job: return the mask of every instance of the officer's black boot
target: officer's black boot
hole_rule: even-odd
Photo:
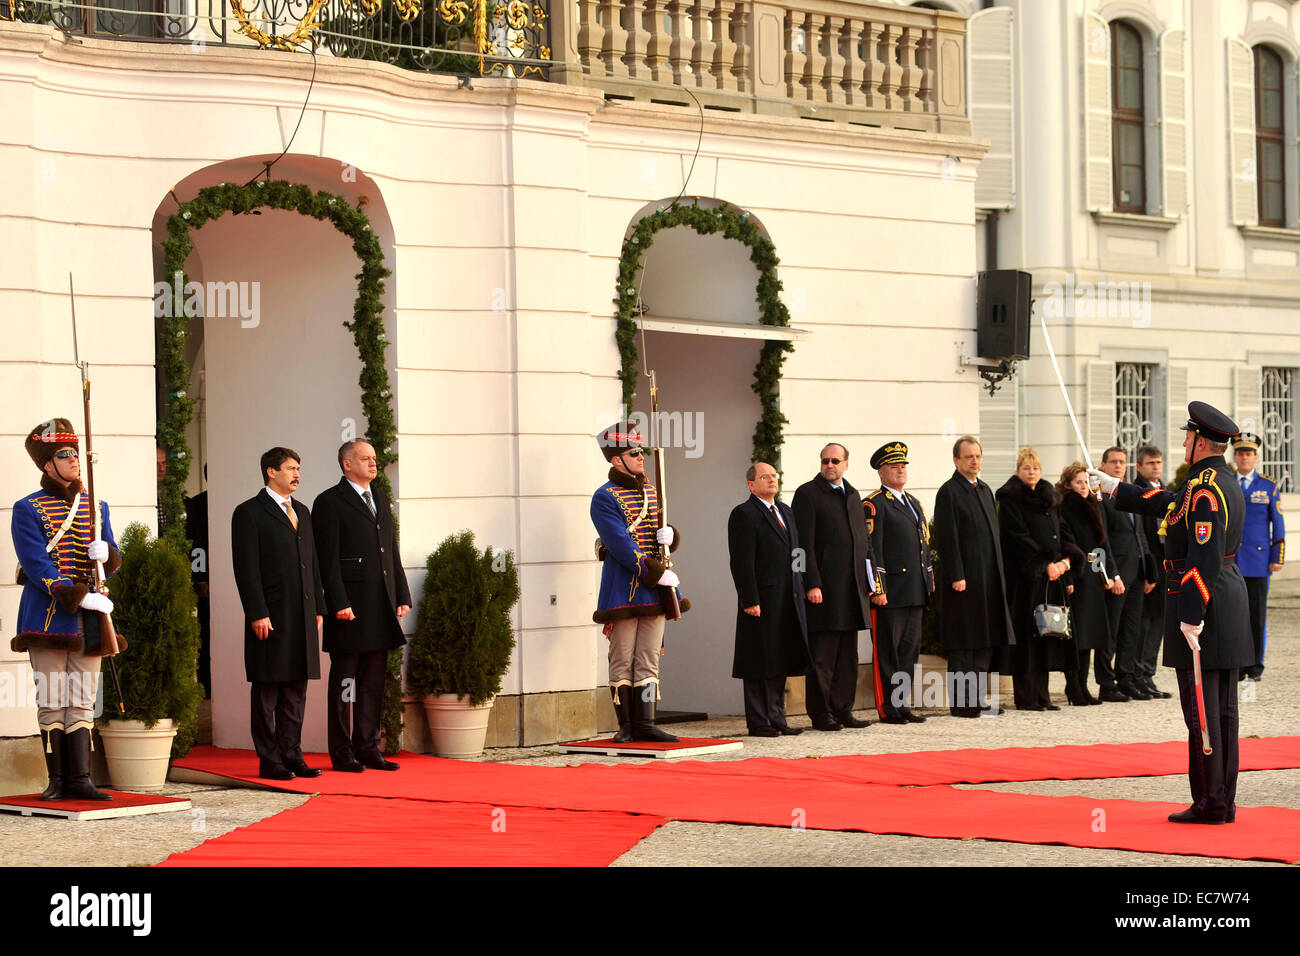
[[[49,783],[40,796],[41,801],[50,801],[64,799],[63,781],[64,741],[64,730],[59,728],[41,731]]]
[[[633,740],[652,742],[676,742],[680,739],[657,728],[654,723],[656,705],[655,700],[656,684],[648,683],[641,687],[632,689],[631,702],[633,717]]]
[[[612,739],[614,743],[625,743],[633,741],[631,710],[631,704],[632,688],[628,685],[621,685],[613,689],[614,705],[620,729]]]
[[[102,801],[110,801],[114,798],[109,794],[98,791],[90,781],[89,762],[91,739],[91,730],[84,727],[65,735],[66,771],[63,787],[64,799],[72,799]]]

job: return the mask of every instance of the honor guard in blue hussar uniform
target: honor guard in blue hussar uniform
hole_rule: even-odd
[[[1242,546],[1238,559],[1238,565],[1245,580],[1250,608],[1250,619],[1255,655],[1254,663],[1242,671],[1242,680],[1260,680],[1264,669],[1263,662],[1266,645],[1266,621],[1268,593],[1271,573],[1281,570],[1284,560],[1285,526],[1280,507],[1280,494],[1275,480],[1256,470],[1260,441],[1254,434],[1244,433],[1232,442],[1237,475],[1246,503],[1245,521]]]
[[[1185,483],[1174,491],[1130,485],[1094,469],[1088,472],[1091,485],[1115,496],[1119,510],[1163,516],[1167,581],[1164,664],[1176,669],[1181,707],[1189,734],[1189,775],[1193,806],[1169,816],[1171,823],[1232,824],[1236,812],[1235,799],[1238,771],[1237,671],[1253,660],[1245,585],[1237,561],[1245,518],[1245,503],[1239,482],[1223,457],[1228,441],[1240,431],[1226,415],[1206,403],[1197,401],[1190,403],[1184,446],[1189,467]],[[1194,658],[1199,653],[1201,688],[1197,686]],[[1209,753],[1204,752],[1202,728],[1208,731]],[[1198,690],[1203,690],[1203,724]]]
[[[603,565],[595,622],[604,625],[604,634],[609,640],[609,681],[620,728],[614,742],[644,741],[675,742],[679,739],[660,730],[654,725],[659,679],[659,663],[666,617],[659,587],[676,588],[680,579],[661,557],[662,549],[676,550],[680,538],[671,524],[658,529],[659,505],[655,488],[645,480],[645,444],[631,423],[621,421],[595,436],[610,467],[607,480],[593,495],[589,513],[598,534],[596,555]],[[690,603],[679,595],[681,612],[689,611]]]
[[[121,562],[112,533],[107,502],[100,502],[101,538],[94,539],[90,500],[82,487],[78,439],[69,420],[56,417],[29,431],[24,446],[42,474],[39,489],[14,503],[12,513],[12,537],[19,564],[19,582],[23,587],[19,605],[17,635],[10,641],[13,652],[28,652],[37,691],[37,717],[50,781],[40,799],[112,800],[111,795],[96,790],[89,778],[89,757],[100,661],[100,613],[111,614],[113,605],[107,596],[90,589],[91,562],[102,562],[106,576],[116,572]],[[118,635],[119,646],[125,648],[125,641]]]
[[[880,477],[881,487],[862,500],[873,553],[878,562],[871,596],[874,686],[877,709],[883,723],[900,724],[925,721],[924,717],[913,712],[908,704],[914,697],[913,679],[921,644],[923,615],[934,589],[928,526],[921,502],[903,489],[907,482],[908,448],[899,440],[878,448],[869,461]]]

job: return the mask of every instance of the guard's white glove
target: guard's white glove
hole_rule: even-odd
[[[1199,636],[1204,628],[1204,621],[1194,625],[1186,622],[1180,622],[1180,626],[1183,634],[1190,648],[1194,651],[1200,652]]]
[[[83,598],[79,607],[89,611],[111,614],[114,608],[113,602],[105,595],[95,592],[88,592]]]
[[[108,546],[105,540],[95,540],[90,543],[88,547],[88,557],[91,562],[102,562],[107,561],[109,554]]]
[[[1094,489],[1099,489],[1104,493],[1109,494],[1113,493],[1120,483],[1119,479],[1113,477],[1103,472],[1093,469],[1088,469],[1087,472],[1089,488]]]
[[[680,578],[670,569],[666,569],[656,584],[660,586],[677,587],[680,583]]]
[[[672,545],[675,537],[674,529],[670,526],[665,526],[656,531],[656,542],[661,545],[668,547]]]

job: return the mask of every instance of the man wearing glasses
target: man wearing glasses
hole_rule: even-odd
[[[623,421],[604,430],[595,437],[610,467],[607,480],[593,495],[590,512],[597,534],[597,557],[603,564],[597,609],[592,617],[609,640],[609,681],[620,728],[613,742],[645,741],[675,742],[679,739],[658,729],[654,724],[659,680],[659,661],[666,616],[657,587],[677,587],[680,579],[658,557],[661,545],[675,551],[680,539],[671,524],[658,529],[659,505],[655,488],[645,480],[645,445],[633,424]],[[690,603],[679,595],[681,612],[689,611]]]
[[[815,729],[834,732],[846,727],[863,728],[870,722],[853,717],[858,675],[857,632],[869,628],[871,588],[868,583],[867,564],[872,555],[860,494],[843,477],[848,467],[848,453],[843,444],[831,443],[822,448],[820,473],[795,491],[792,507],[806,564],[803,570],[811,667],[806,686],[807,709]]]
[[[69,420],[58,418],[43,423],[27,433],[26,450],[42,473],[39,490],[14,503],[12,517],[13,542],[20,566],[19,583],[23,585],[16,636],[10,641],[13,652],[28,651],[37,689],[37,718],[50,782],[40,799],[112,800],[111,796],[94,788],[89,776],[89,755],[100,662],[94,638],[99,633],[98,612],[112,614],[113,604],[106,595],[90,591],[91,562],[103,562],[105,576],[115,573],[122,564],[110,529],[108,503],[99,501],[102,538],[94,539],[89,497],[82,490],[78,439]]]

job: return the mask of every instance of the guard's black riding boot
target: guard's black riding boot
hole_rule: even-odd
[[[64,799],[63,780],[64,742],[64,730],[59,728],[41,731],[44,753],[49,781],[48,785],[38,798],[46,802]]]
[[[621,685],[613,689],[614,706],[619,724],[619,730],[612,739],[614,743],[627,743],[633,741],[631,710],[631,702],[632,688],[628,685]]]
[[[678,742],[679,738],[663,731],[655,726],[655,694],[656,688],[654,684],[647,684],[637,688],[632,688],[631,702],[633,717],[633,740],[651,742]]]
[[[109,794],[98,791],[90,781],[89,762],[91,739],[91,730],[84,727],[65,735],[66,772],[63,787],[63,799],[72,799],[102,801],[110,801],[114,798]]]

